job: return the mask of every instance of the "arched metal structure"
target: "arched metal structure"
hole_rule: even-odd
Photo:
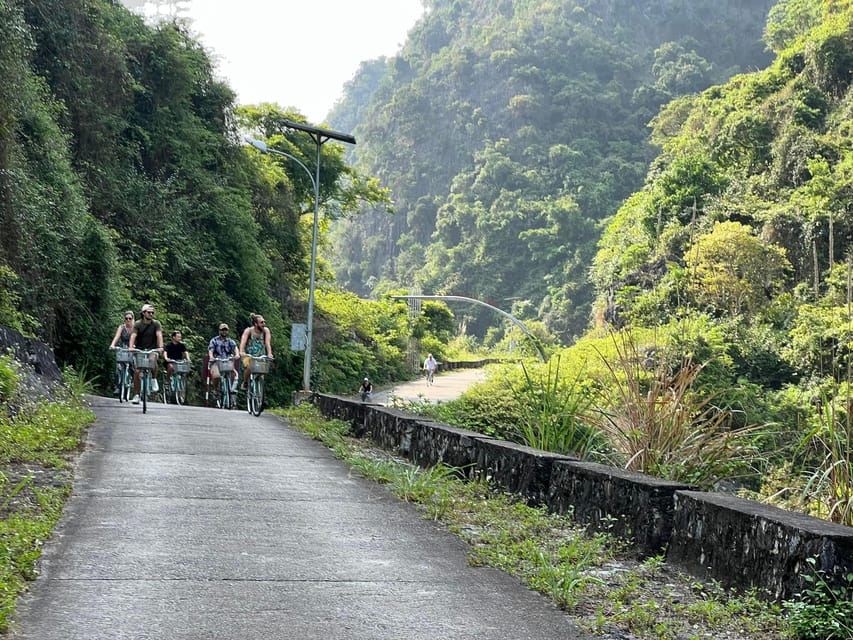
[[[392,299],[456,301],[476,304],[487,308],[507,318],[517,326],[533,343],[544,362],[547,363],[548,359],[539,340],[528,330],[524,323],[509,313],[487,303],[476,299],[463,296],[449,295],[413,295],[391,296]]]

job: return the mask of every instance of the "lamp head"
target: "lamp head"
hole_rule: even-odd
[[[267,144],[263,141],[248,137],[243,138],[246,142],[260,151],[265,153],[269,150]]]

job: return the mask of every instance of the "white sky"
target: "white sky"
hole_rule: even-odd
[[[207,49],[212,51],[219,72],[236,92],[241,105],[275,101],[283,107],[293,107],[314,124],[320,124],[342,93],[344,84],[353,77],[361,61],[395,55],[406,40],[406,35],[423,13],[422,0],[245,0],[235,3],[226,3],[221,0],[190,0],[186,14],[193,20],[192,28]]]

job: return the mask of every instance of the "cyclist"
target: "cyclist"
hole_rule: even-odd
[[[430,382],[432,382],[433,375],[437,369],[437,362],[430,352],[425,360],[423,367],[426,373],[427,379]]]
[[[373,388],[372,384],[366,376],[362,382],[359,388],[359,392],[363,402],[366,401],[372,397]]]
[[[239,358],[240,352],[235,341],[229,337],[229,325],[222,322],[219,326],[219,333],[210,340],[208,348],[209,366],[210,374],[213,388],[218,390],[220,377],[219,366],[215,359],[220,358],[231,358],[235,359]],[[237,381],[237,373],[236,368],[231,372],[231,386],[232,392],[236,391]]]
[[[124,322],[118,326],[109,348],[112,349],[116,348],[127,349],[128,347],[135,320],[135,316],[133,310],[129,310],[124,313]],[[120,368],[118,361],[116,364],[116,382],[118,379]],[[113,392],[117,396],[119,391],[117,383]]]
[[[164,348],[165,353],[164,358],[167,363],[167,376],[166,381],[167,389],[170,389],[171,378],[174,373],[174,368],[173,361],[185,359],[190,362],[190,355],[185,344],[182,341],[182,331],[173,331],[170,335],[170,341]]]
[[[250,317],[252,324],[243,331],[239,347],[239,351],[243,356],[243,366],[245,372],[250,366],[251,355],[256,357],[264,355],[272,359],[271,338],[271,333],[262,315],[253,313]],[[242,388],[246,390],[249,376],[244,374]]]
[[[134,324],[131,334],[128,347],[130,349],[147,350],[156,349],[158,353],[163,353],[163,342],[162,327],[159,321],[154,319],[155,307],[150,304],[142,305],[142,318]],[[156,378],[158,357],[157,353],[153,353],[149,356],[152,362],[152,370],[151,391],[156,393],[159,389]],[[138,367],[134,372],[134,396],[132,400],[133,404],[139,404],[140,400],[139,394],[140,386],[139,372]]]

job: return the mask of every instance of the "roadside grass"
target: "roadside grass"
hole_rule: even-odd
[[[15,609],[17,597],[28,588],[27,583],[37,577],[36,562],[40,555],[43,544],[60,518],[64,504],[71,492],[73,462],[81,448],[85,431],[95,415],[82,404],[80,392],[91,387],[72,371],[65,371],[65,386],[51,389],[51,400],[35,400],[18,365],[7,356],[0,360],[0,378],[7,381],[14,378],[15,383],[3,384],[4,391],[0,399],[0,633],[6,632]]]
[[[623,541],[605,533],[590,535],[568,515],[558,515],[524,504],[515,496],[498,490],[484,478],[464,480],[460,470],[442,466],[424,470],[364,441],[347,436],[350,426],[344,421],[324,419],[314,407],[304,403],[298,407],[273,411],[294,427],[327,444],[359,474],[384,484],[402,499],[418,504],[426,517],[441,522],[468,544],[470,565],[495,567],[517,577],[522,583],[546,595],[572,615],[584,630],[604,638],[678,640],[761,640],[795,638],[779,605],[762,600],[757,593],[736,594],[715,584],[703,583],[667,564],[661,556],[639,561]]]

